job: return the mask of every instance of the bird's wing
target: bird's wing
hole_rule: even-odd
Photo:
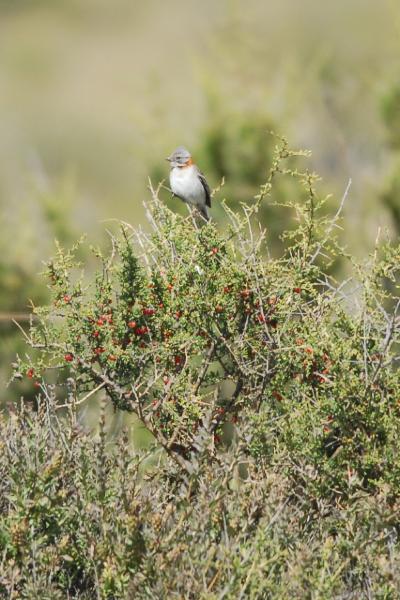
[[[206,198],[206,205],[211,208],[211,191],[203,173],[199,170],[198,171],[198,176],[203,187],[205,192]]]

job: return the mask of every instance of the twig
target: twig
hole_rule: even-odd
[[[350,189],[352,184],[352,180],[353,179],[349,178],[345,191],[343,195],[338,209],[335,215],[331,221],[330,226],[327,231],[324,240],[320,242],[314,254],[310,260],[310,265],[314,262],[320,253],[323,247],[329,238],[332,231],[342,211]]]
[[[75,407],[81,404],[88,399],[106,385],[104,381],[101,383],[95,388],[89,392],[82,398],[79,401],[75,402],[68,403],[56,406],[56,409],[64,408]]]

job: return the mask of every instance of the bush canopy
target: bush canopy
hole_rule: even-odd
[[[38,391],[34,407],[24,405],[2,421],[0,547],[2,559],[1,590],[12,597],[131,598],[259,598],[394,597],[399,586],[397,514],[400,486],[400,414],[398,285],[400,248],[381,240],[362,266],[346,253],[337,238],[347,190],[334,217],[326,213],[326,200],[316,193],[317,176],[302,167],[307,153],[291,151],[285,140],[279,140],[266,181],[253,201],[234,211],[223,201],[224,224],[174,215],[159,198],[162,187],[152,188],[147,210],[149,231],[121,224],[121,232],[112,235],[109,255],[94,249],[100,267],[92,278],[84,275],[75,256],[79,245],[65,251],[60,245],[45,270],[52,296],[50,305],[36,308],[30,331],[23,333],[32,351],[16,361],[14,377],[31,379]],[[115,410],[132,412],[153,437],[148,459],[133,450],[123,433],[109,444],[103,416],[97,437],[78,427],[80,406],[96,392],[112,403]],[[275,257],[257,215],[266,202],[282,221],[281,254]],[[333,275],[337,260],[349,262],[354,277],[338,283]],[[274,198],[274,185],[284,178],[292,180],[289,198]]]

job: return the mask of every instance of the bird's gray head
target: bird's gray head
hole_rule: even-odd
[[[192,160],[190,152],[184,147],[180,145],[166,160],[170,162],[171,168],[178,167],[183,167],[192,164]]]

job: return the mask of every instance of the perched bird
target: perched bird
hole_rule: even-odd
[[[167,159],[170,163],[171,167],[170,176],[170,186],[173,194],[188,204],[195,207],[206,220],[209,220],[208,207],[211,207],[211,192],[208,184],[203,174],[193,161],[190,152],[181,145]]]

